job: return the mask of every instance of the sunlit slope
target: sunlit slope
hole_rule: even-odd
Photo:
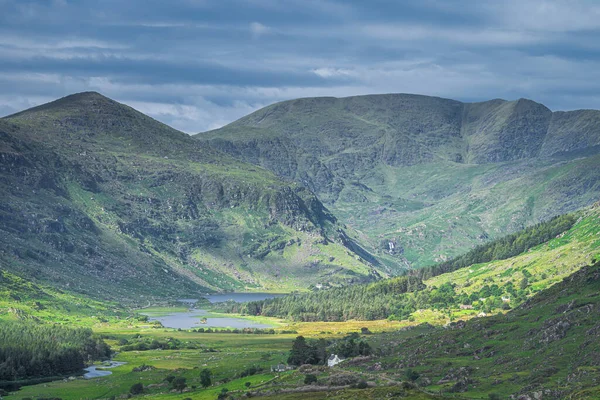
[[[520,255],[507,259],[477,264],[448,273],[440,275],[425,281],[425,285],[438,287],[447,282],[456,285],[455,291],[460,292],[471,293],[479,290],[486,285],[492,285],[505,286],[511,282],[517,288],[525,277],[534,292],[542,290],[562,280],[584,266],[590,264],[595,260],[600,258],[600,204],[575,214],[579,219],[572,228],[553,239],[545,243],[532,248]]]

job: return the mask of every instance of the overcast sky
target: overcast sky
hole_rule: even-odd
[[[600,109],[600,1],[482,0],[467,1],[425,0],[412,1],[242,0],[0,0],[0,117],[71,93],[93,90],[131,106],[185,132],[193,133],[217,128],[272,102],[301,97],[350,95],[397,92],[433,95],[466,101],[529,98],[543,103],[555,111],[588,108]]]

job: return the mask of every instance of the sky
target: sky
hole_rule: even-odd
[[[469,101],[529,98],[542,103],[554,110],[600,109],[600,1],[564,0],[453,0],[383,1],[281,0],[0,0],[0,117],[77,92],[96,91],[135,108],[184,132],[193,133],[218,128],[268,104],[299,97],[328,96],[338,97],[378,93],[415,93]]]

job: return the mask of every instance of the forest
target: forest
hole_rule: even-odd
[[[420,309],[432,309],[441,310],[458,308],[462,305],[473,305],[474,309],[489,312],[501,308],[507,309],[510,305],[502,302],[501,297],[506,295],[518,302],[523,301],[530,291],[527,281],[527,276],[523,274],[522,285],[515,286],[510,282],[502,286],[495,284],[485,285],[479,290],[469,294],[456,292],[454,284],[446,283],[438,287],[426,288],[420,279],[413,277],[399,277],[374,283],[329,289],[306,294],[300,294],[239,304],[228,304],[225,311],[250,315],[259,315],[305,322],[326,321],[336,322],[350,320],[376,320],[380,319],[399,320],[410,319],[412,313]]]
[[[40,324],[33,322],[12,322],[0,324],[0,384],[13,381],[70,374],[74,374],[81,371],[87,363],[94,360],[110,358],[111,351],[107,344],[100,338],[93,334],[92,329],[82,328],[68,328],[60,325]]]
[[[393,311],[399,295],[426,288],[418,277],[397,277],[391,279],[364,285],[355,285],[347,287],[334,288],[306,294],[299,294],[253,302],[228,304],[225,311],[243,314],[285,318],[296,321],[343,321],[353,319],[371,320],[387,318]]]

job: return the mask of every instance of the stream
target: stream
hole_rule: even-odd
[[[125,362],[110,361],[106,363],[93,365],[88,367],[83,370],[87,372],[82,376],[86,379],[89,379],[106,376],[112,374],[112,372],[104,369],[108,369],[120,366],[126,364]]]

